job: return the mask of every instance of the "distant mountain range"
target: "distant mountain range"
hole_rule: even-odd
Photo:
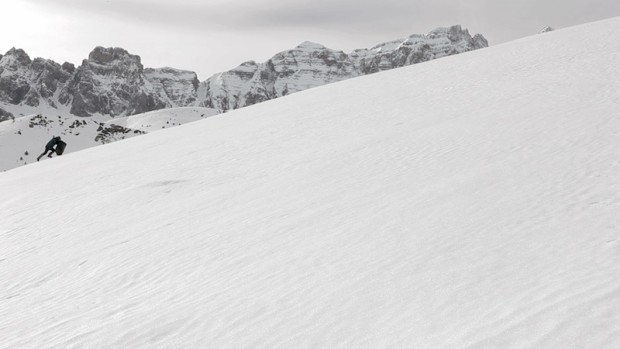
[[[114,117],[138,114],[159,109],[190,106],[212,108],[222,112],[246,106],[325,84],[439,58],[488,46],[487,40],[481,35],[471,36],[467,30],[458,25],[447,28],[439,28],[426,35],[412,35],[406,38],[380,44],[370,49],[359,49],[348,54],[341,51],[333,50],[316,43],[305,42],[291,50],[280,52],[264,63],[246,62],[231,70],[216,74],[201,83],[194,72],[172,68],[144,68],[139,57],[121,48],[96,47],[78,67],[70,63],[59,64],[51,60],[40,58],[32,59],[21,49],[12,48],[4,56],[0,55],[0,120],[18,116],[26,111],[57,109],[59,114],[85,117],[99,115]]]
[[[347,53],[330,49],[315,43],[305,42],[290,50],[279,53],[264,63],[246,62],[231,70],[216,74],[201,83],[194,72],[172,68],[144,68],[139,57],[121,48],[96,47],[78,67],[70,63],[61,64],[42,58],[31,59],[24,50],[13,48],[0,57],[0,171],[34,162],[42,147],[53,135],[60,135],[67,143],[67,153],[179,125],[322,85],[477,49],[489,46],[487,40],[481,35],[472,36],[459,26],[435,29],[426,35],[412,35],[406,38],[380,44],[370,49],[362,49]]]

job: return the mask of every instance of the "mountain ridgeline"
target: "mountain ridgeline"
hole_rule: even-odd
[[[170,68],[153,69],[144,67],[139,56],[131,54],[122,48],[96,47],[78,67],[70,63],[59,64],[51,60],[37,58],[33,60],[21,49],[11,49],[4,56],[0,55],[0,121],[11,117],[20,110],[18,106],[41,107],[66,110],[70,114],[83,117],[102,115],[114,117],[132,115],[165,108],[193,106],[213,108],[221,112],[239,108],[325,84],[486,47],[489,43],[480,33],[472,37],[467,30],[458,25],[447,28],[439,28],[426,35],[412,35],[408,38],[384,43],[369,49],[358,49],[349,54],[327,48],[315,43],[305,42],[291,50],[280,52],[264,63],[246,62],[231,70],[217,74],[200,83],[195,72]]]

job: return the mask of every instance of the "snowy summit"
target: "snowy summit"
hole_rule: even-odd
[[[620,102],[620,39],[620,17],[529,37],[506,44],[326,85],[169,129],[65,155],[0,173],[0,348],[92,347],[147,348],[620,348]]]

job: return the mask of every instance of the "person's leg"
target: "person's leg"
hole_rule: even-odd
[[[47,154],[48,150],[47,147],[44,152],[40,155],[38,156],[37,161],[39,161],[41,157],[42,157]]]
[[[53,148],[51,149],[50,150],[50,154],[47,156],[50,158],[52,158],[52,156],[55,152],[55,149]]]

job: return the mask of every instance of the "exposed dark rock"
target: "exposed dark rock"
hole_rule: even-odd
[[[143,67],[138,56],[129,54],[126,50],[118,48],[108,48],[98,47],[90,53],[88,60],[84,60],[82,64],[77,70],[75,75],[68,87],[69,94],[73,96],[71,108],[71,113],[80,116],[90,116],[97,113],[115,116],[123,114],[127,111],[132,99],[137,95],[143,82],[142,75]],[[63,96],[63,101],[69,101],[68,96]]]
[[[62,69],[70,74],[73,74],[75,71],[75,65],[71,63],[67,62],[66,62],[62,64]]]
[[[0,122],[8,120],[13,120],[15,119],[13,114],[7,111],[0,107]]]
[[[125,138],[125,134],[131,133],[138,134],[144,134],[145,132],[138,130],[131,129],[124,127],[116,125],[107,125],[101,124],[98,129],[98,133],[96,137],[95,136],[95,141],[103,144],[113,142]]]

